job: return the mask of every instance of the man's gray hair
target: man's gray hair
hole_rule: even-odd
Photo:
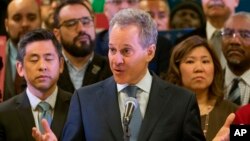
[[[142,10],[129,8],[121,10],[116,14],[115,15],[110,22],[109,31],[110,32],[111,32],[113,27],[116,25],[124,27],[131,25],[135,25],[139,28],[140,32],[139,35],[140,41],[141,39],[140,43],[144,48],[148,47],[153,44],[155,44],[156,46],[158,32],[157,29],[157,27],[155,23],[151,17],[148,13]]]
[[[249,12],[241,11],[239,12],[238,12],[232,15],[232,17],[240,16],[245,18],[246,19],[250,20],[250,13]]]

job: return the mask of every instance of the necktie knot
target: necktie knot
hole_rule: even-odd
[[[138,87],[133,85],[130,85],[126,87],[125,90],[127,94],[129,97],[133,97],[136,98],[136,94],[137,94]]]
[[[40,102],[37,107],[39,110],[44,111],[49,111],[51,108],[50,104],[46,102]]]
[[[219,30],[215,30],[213,34],[212,33],[212,38],[215,38],[218,37],[216,38],[221,37],[221,31]]]

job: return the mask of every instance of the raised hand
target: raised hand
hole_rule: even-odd
[[[44,129],[44,133],[42,133],[35,127],[32,128],[32,134],[33,138],[37,141],[57,141],[57,139],[55,135],[52,130],[51,130],[49,125],[46,119],[42,119],[42,125]]]
[[[224,124],[219,131],[213,140],[214,141],[230,141],[230,126],[234,120],[235,116],[234,112],[233,114],[232,112],[227,118]]]

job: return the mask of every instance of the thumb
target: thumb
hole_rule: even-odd
[[[52,131],[50,128],[50,126],[47,120],[46,119],[42,119],[42,122],[41,120],[43,128],[45,133],[51,133]]]
[[[235,114],[233,113],[231,113],[227,118],[224,124],[224,126],[229,128],[230,126],[233,122],[235,118]]]

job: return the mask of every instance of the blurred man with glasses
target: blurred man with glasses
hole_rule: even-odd
[[[80,87],[94,83],[104,79],[112,75],[109,66],[107,58],[102,56],[96,55],[93,51],[95,47],[95,27],[94,22],[93,13],[86,4],[78,0],[69,0],[71,1],[66,1],[59,5],[55,12],[54,19],[55,28],[54,29],[54,33],[63,46],[63,55],[65,59],[65,67],[63,72],[60,76],[58,83],[59,87],[60,87],[66,91],[72,92]]]
[[[49,30],[52,30],[53,28],[54,19],[53,18],[55,10],[61,2],[63,0],[38,0],[38,1],[40,5],[41,15],[43,23],[42,22],[42,27]]]
[[[227,65],[225,73],[225,81],[226,91],[227,89],[226,97],[234,102],[235,102],[236,98],[236,97],[235,93],[231,93],[235,82],[233,81],[237,80],[238,87],[239,87],[238,91],[239,105],[244,105],[249,103],[250,95],[250,40],[250,14],[246,12],[240,12],[229,18],[229,19],[226,23],[222,32],[222,50],[226,59],[227,63]]]
[[[213,140],[214,141],[230,141],[230,124],[246,125],[250,125],[250,106],[249,102],[250,88],[250,62],[249,64],[250,58],[250,13],[246,12],[239,12],[230,17],[226,23],[222,32],[222,50],[226,58],[228,67],[226,68],[225,81],[226,87],[228,91],[232,86],[231,81],[235,78],[239,79],[239,85],[241,94],[241,105],[246,105],[239,108],[235,114],[234,113],[230,114],[222,127]],[[229,95],[227,92],[227,99]]]

